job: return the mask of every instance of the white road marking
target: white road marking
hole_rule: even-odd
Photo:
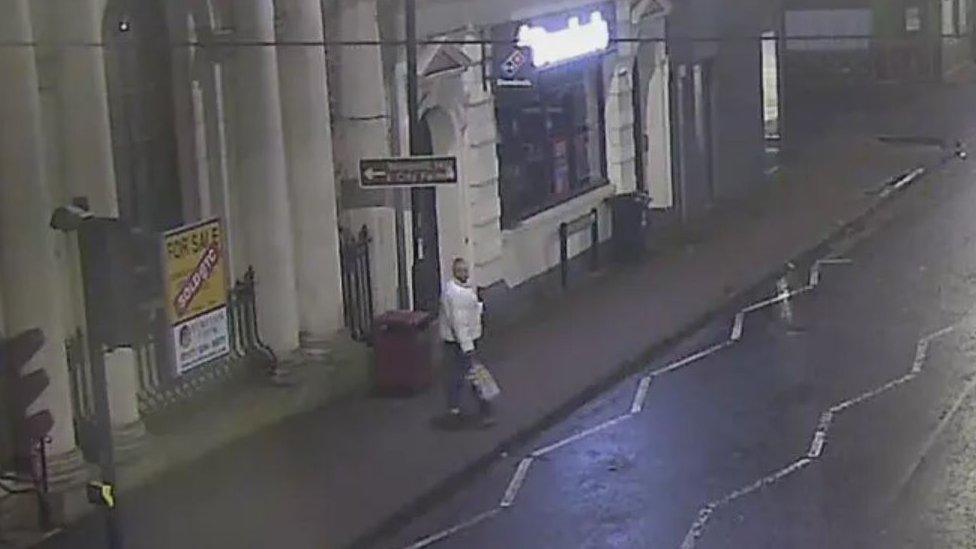
[[[827,433],[822,430],[817,430],[815,433],[808,452],[807,457],[812,459],[819,458],[821,455],[826,442]]]
[[[439,542],[461,531],[472,527],[482,522],[495,516],[500,512],[500,508],[493,508],[457,525],[426,537],[406,547],[405,549],[422,549]]]
[[[929,345],[929,341],[922,340],[917,343],[916,352],[911,372],[912,373],[916,374],[921,372],[927,357],[927,352]]]
[[[710,504],[699,510],[698,516],[687,533],[680,546],[681,549],[693,549],[704,531],[704,529],[710,519],[716,508],[714,504]]]
[[[950,326],[921,338],[916,347],[916,353],[911,372],[916,374],[921,372],[924,365],[927,359],[928,351],[932,341],[954,332],[955,326]]]
[[[915,378],[917,374],[909,373],[885,384],[879,387],[865,392],[857,396],[841,402],[831,407],[829,411],[835,414],[841,413],[847,409],[880,395]]]
[[[855,262],[849,258],[838,257],[840,258],[832,258],[828,257],[817,261],[818,264],[823,265],[851,265]]]
[[[734,491],[721,499],[717,502],[719,506],[726,505],[734,501],[752,493],[760,489],[771,485],[796,472],[813,462],[810,458],[804,457],[777,471],[768,475],[749,485]]]
[[[785,467],[746,486],[738,489],[718,500],[711,502],[700,510],[697,518],[688,531],[681,545],[681,549],[693,549],[702,535],[708,522],[716,510],[731,503],[736,500],[773,484],[811,464],[814,460],[804,457]]]
[[[942,337],[951,333],[955,330],[955,326],[949,326],[931,334],[922,339],[928,343],[938,338]]]
[[[811,290],[810,286],[804,286],[806,287],[784,293],[781,293],[775,296],[753,304],[747,307],[742,310],[743,313],[749,313],[757,311],[770,306],[775,305]]]
[[[655,377],[672,372],[693,363],[703,359],[711,355],[732,345],[734,341],[727,340],[720,343],[661,368],[650,373],[651,376]]]
[[[802,469],[821,457],[827,440],[827,436],[835,415],[914,379],[918,376],[927,358],[927,351],[932,341],[954,331],[955,326],[950,326],[922,338],[916,348],[916,353],[911,372],[852,398],[836,404],[821,414],[807,456],[776,472],[730,493],[721,499],[711,502],[700,510],[698,516],[689,529],[681,545],[681,549],[693,549],[703,534],[708,522],[716,509],[780,480]],[[943,430],[957,412],[967,397],[976,391],[976,375],[965,389],[928,439],[921,456],[900,486],[904,487],[908,483]]]
[[[642,411],[653,377],[651,376],[645,376],[640,382],[631,407],[630,412],[633,415]]]
[[[832,424],[834,414],[829,410],[822,413],[818,422],[817,429],[825,432],[829,430],[829,429]]]
[[[816,261],[812,266],[810,272],[810,276],[807,289],[811,290],[817,287],[820,283],[823,266],[842,265],[850,265],[854,263],[851,259],[843,258],[834,258],[828,257]]]
[[[741,338],[743,333],[745,313],[740,311],[735,317],[732,330],[730,337],[730,341],[739,341]]]
[[[606,429],[632,417],[629,413],[607,421],[549,445],[534,451],[530,454],[530,458],[539,458],[567,445],[592,435]]]
[[[784,276],[777,281],[777,287],[779,291],[779,295],[783,297],[782,301],[780,303],[780,316],[782,320],[789,324],[793,324],[793,308],[789,301],[791,294],[788,282]]]
[[[530,468],[534,460],[531,456],[522,459],[508,485],[502,499],[498,505],[502,508],[506,508],[511,506],[514,502],[516,497],[524,482]]]
[[[742,310],[743,313],[749,313],[754,312],[769,306],[776,304],[786,298],[782,295],[778,295],[753,304],[747,307]]]
[[[736,314],[729,339],[686,357],[652,372],[641,379],[629,413],[610,420],[537,450],[521,460],[498,506],[455,526],[422,539],[405,549],[421,549],[443,540],[494,516],[504,509],[512,506],[527,476],[533,461],[558,449],[615,425],[642,411],[649,389],[654,377],[675,371],[718,352],[740,340],[743,334],[745,314],[786,301],[796,296],[812,290],[819,284],[821,275],[820,265],[836,265],[853,263],[849,259],[827,258],[816,262],[811,269],[809,285],[791,292],[785,284],[785,279],[781,279],[779,295],[749,306]],[[691,549],[702,534],[709,519],[716,509],[765,486],[772,484],[812,463],[810,457],[805,457],[792,464],[745,487],[732,492],[720,500],[708,504],[699,511],[699,515],[683,541],[681,549]],[[818,430],[824,441],[833,417],[834,409],[841,405],[840,411],[887,389],[853,399],[821,414]],[[891,383],[899,384],[914,377],[910,374]],[[930,338],[938,337],[952,328],[933,334]],[[819,456],[823,443],[815,454]]]
[[[881,197],[886,197],[892,194],[892,193],[913,182],[926,172],[926,168],[922,167],[919,167],[897,180],[891,185],[884,188],[880,194]]]
[[[816,261],[810,270],[810,275],[808,285],[809,288],[812,289],[816,288],[819,284],[820,280],[820,271],[821,261]]]

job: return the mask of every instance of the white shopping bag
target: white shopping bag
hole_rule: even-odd
[[[497,382],[490,372],[480,361],[474,360],[468,374],[468,378],[475,388],[481,398],[487,401],[492,401],[500,395],[501,391]]]

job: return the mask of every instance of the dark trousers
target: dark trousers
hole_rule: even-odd
[[[491,411],[490,403],[482,399],[476,388],[467,378],[471,365],[471,358],[463,352],[459,344],[454,342],[444,342],[444,350],[446,365],[449,375],[448,396],[448,405],[449,409],[460,408],[463,389],[466,385],[479,405],[479,412],[483,415],[488,415]]]

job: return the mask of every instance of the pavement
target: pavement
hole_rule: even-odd
[[[964,134],[972,89],[961,86],[898,105],[896,110],[824,133],[830,138],[811,141],[792,151],[762,197],[721,213],[709,222],[695,243],[656,255],[639,266],[610,270],[576,285],[562,300],[511,325],[491,328],[480,351],[504,388],[496,427],[486,431],[447,432],[432,428],[429,420],[443,410],[443,396],[439,388],[410,399],[354,399],[298,416],[241,439],[120,498],[127,547],[312,547],[375,546],[412,540],[442,523],[421,515],[444,510],[439,503],[499,471],[511,474],[509,458],[532,442],[573,424],[559,421],[586,402],[607,414],[614,407],[597,397],[621,379],[655,361],[676,357],[711,338],[710,323],[749,298],[788,262],[821,248],[855,221],[881,211],[885,185],[923,165],[936,170],[945,153],[927,146],[881,144],[877,132]],[[821,408],[820,374],[804,370],[813,360],[780,372],[762,396],[776,395],[787,408],[794,400],[808,404],[788,414],[771,413],[750,393],[780,356],[805,356],[801,350],[764,345],[739,360],[743,366],[707,369],[724,375],[687,381],[685,390],[655,385],[646,416],[673,438],[663,443],[649,435],[633,435],[643,446],[620,453],[582,453],[570,468],[541,481],[546,508],[558,508],[583,493],[599,509],[632,497],[628,512],[652,516],[665,506],[692,520],[698,508],[727,487],[788,462],[807,441],[801,437],[794,446],[770,444],[769,439],[791,440],[792,427],[809,429],[808,415]],[[613,485],[566,475],[595,463],[618,471],[634,465],[647,451],[657,457],[649,461],[657,471],[678,471],[649,491],[639,484]],[[705,476],[710,492],[702,494],[685,486],[696,467],[724,460],[735,435],[746,435],[738,452],[750,456],[755,445],[771,448],[748,469],[711,472]],[[91,516],[46,543],[44,547],[101,547],[100,517]],[[888,371],[852,368],[849,363],[825,355],[830,370],[822,379],[844,379],[861,387],[886,378]],[[646,531],[632,530],[609,538],[558,537],[543,546],[641,546]],[[887,316],[868,317],[868,298],[854,289],[836,300],[853,312],[849,324],[860,328],[884,321]],[[595,508],[577,507],[586,511],[579,520],[560,519],[568,532],[580,531]],[[894,307],[904,288],[885,284],[886,294],[874,297]],[[827,333],[813,349],[843,351]],[[707,427],[714,445],[699,446],[691,438]],[[895,365],[897,346],[877,345]],[[535,527],[551,519],[538,513],[527,515]],[[902,325],[911,352],[916,334]],[[479,538],[483,546],[498,546],[497,538]],[[504,529],[515,537],[531,527]],[[513,546],[524,546],[526,538],[511,538]],[[729,413],[736,405],[745,407],[741,414]],[[468,510],[458,503],[450,512]],[[479,498],[491,490],[473,490]],[[625,428],[640,429],[636,420]]]

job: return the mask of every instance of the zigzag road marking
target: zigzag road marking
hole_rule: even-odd
[[[826,258],[817,261],[812,265],[808,285],[796,290],[782,289],[777,295],[745,307],[735,315],[731,331],[727,339],[712,346],[671,363],[647,374],[640,380],[629,412],[535,450],[520,461],[498,505],[460,524],[423,538],[405,549],[420,549],[437,543],[459,532],[492,518],[502,511],[513,506],[534,461],[559,449],[612,427],[642,412],[651,384],[656,377],[676,371],[706,358],[740,341],[743,335],[746,315],[777,304],[815,289],[820,284],[822,265],[850,265],[852,260],[837,258]],[[777,480],[807,465],[810,458],[803,458],[794,464],[756,482],[754,488],[733,492],[734,498],[726,498],[707,505],[702,511],[696,524],[700,521],[702,531],[712,512],[719,506]],[[826,436],[825,431],[822,439],[825,444]]]
[[[810,447],[806,455],[786,467],[751,484],[730,493],[724,497],[708,503],[701,508],[697,517],[690,527],[681,545],[681,549],[694,549],[698,541],[702,537],[709,522],[715,511],[746,495],[773,484],[797,472],[821,458],[835,416],[851,408],[881,395],[916,378],[922,371],[927,359],[930,346],[933,341],[954,331],[955,326],[951,326],[919,339],[911,371],[907,374],[832,406],[822,413],[811,441]],[[940,432],[949,417],[953,415],[967,395],[976,388],[976,379],[974,379],[956,402],[951,411],[943,420],[930,440]]]

